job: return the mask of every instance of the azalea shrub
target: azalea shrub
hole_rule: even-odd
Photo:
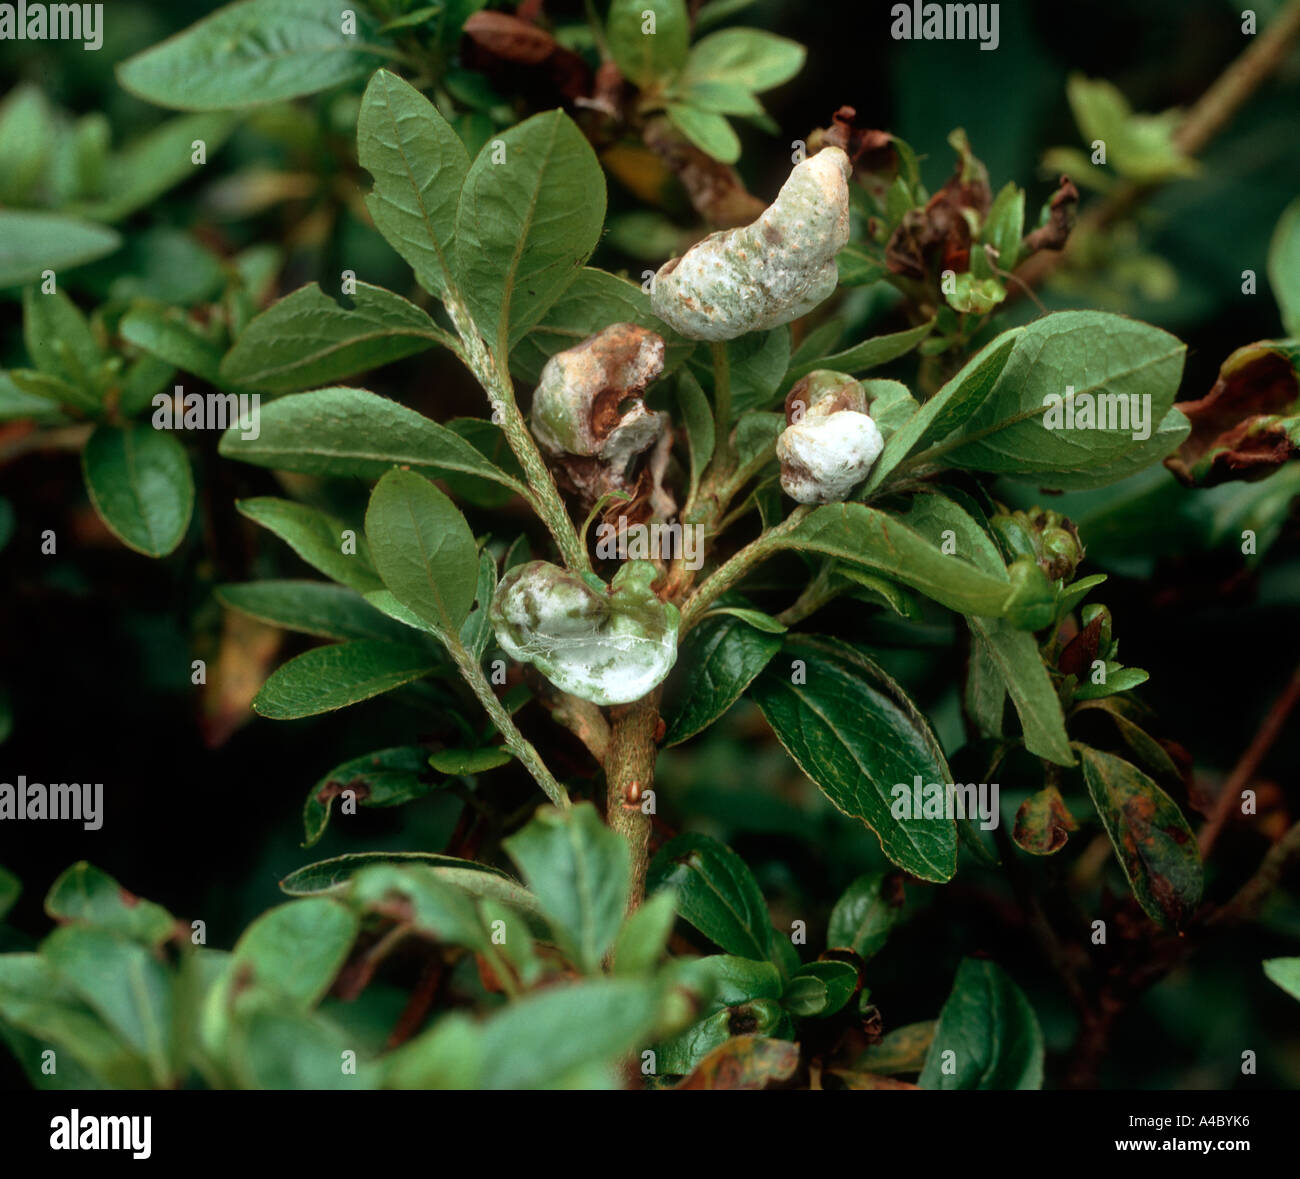
[[[1293,782],[1300,555],[1300,174],[1294,160],[1296,3],[1259,24],[1207,5],[1246,86],[1206,79],[1200,100],[1160,71],[1078,69],[1019,12],[988,28],[856,12],[900,71],[894,95],[820,60],[835,37],[796,6],[728,0],[601,0],[593,5],[239,0],[200,18],[133,5],[106,12],[97,110],[63,66],[49,92],[22,80],[0,105],[0,284],[14,319],[0,376],[0,541],[15,572],[5,613],[24,661],[4,673],[0,1026],[15,1074],[36,1088],[807,1088],[1276,1087],[1300,1081],[1284,1043],[1300,994]],[[68,716],[39,651],[116,672],[74,705],[135,721],[101,751]],[[981,70],[1005,78],[1008,110],[1042,101],[1054,123],[996,131],[971,97]],[[60,637],[61,610],[101,620]],[[180,732],[151,755],[159,714]]]

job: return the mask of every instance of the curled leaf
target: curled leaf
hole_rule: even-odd
[[[1248,345],[1234,351],[1222,365],[1215,385],[1204,398],[1176,405],[1192,425],[1191,431],[1176,453],[1165,460],[1166,466],[1186,485],[1210,486],[1233,480],[1253,481],[1267,477],[1300,449],[1300,347],[1293,342],[1264,341]]]

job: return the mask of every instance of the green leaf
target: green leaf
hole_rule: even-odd
[[[677,898],[674,889],[663,888],[645,900],[624,922],[615,942],[613,957],[614,972],[620,975],[633,975],[645,973],[653,969],[665,952],[677,913]]]
[[[58,402],[47,397],[31,393],[19,387],[8,373],[0,372],[0,422],[4,422],[29,418],[41,422],[56,422],[61,416]],[[98,408],[96,401],[77,391],[77,400],[93,411]]]
[[[827,1017],[839,1011],[853,995],[858,983],[858,971],[851,965],[841,961],[828,960],[810,963],[800,968],[791,978],[782,997],[782,1006],[794,1017]]]
[[[726,615],[738,618],[753,628],[768,634],[779,635],[786,633],[788,628],[774,617],[756,609],[724,605],[711,608],[703,617],[706,618],[721,615]]]
[[[694,501],[702,474],[712,458],[716,443],[716,434],[712,407],[695,377],[688,371],[684,371],[679,375],[676,387],[682,422],[686,432],[690,458],[690,482],[688,499]]]
[[[1074,691],[1074,700],[1079,701],[1094,700],[1109,697],[1135,688],[1149,679],[1149,673],[1142,669],[1124,667],[1115,661],[1106,661],[1104,665],[1104,680],[1099,683],[1086,682],[1076,687]]]
[[[474,609],[466,618],[460,629],[460,639],[472,656],[477,660],[481,658],[493,636],[493,629],[490,616],[490,609],[497,582],[496,560],[486,548],[479,555]]]
[[[765,117],[764,108],[752,91],[737,83],[713,80],[685,81],[674,89],[685,105],[698,110],[725,115],[747,116],[757,118]]]
[[[356,13],[357,31],[354,35],[343,33],[341,8],[330,0],[242,0],[221,9],[182,32],[118,64],[117,79],[128,92],[161,106],[186,110],[226,110],[302,96],[363,78],[374,65],[380,46],[366,43],[373,27],[364,9]]]
[[[1044,1044],[1037,1017],[1021,990],[1002,969],[990,961],[967,958],[960,963],[952,992],[942,1010],[919,1082],[922,1089],[975,1090],[1033,1090],[1042,1088]]]
[[[82,456],[83,474],[92,504],[109,529],[128,547],[147,556],[163,557],[178,547],[188,527],[194,499],[193,475],[184,449],[174,435],[139,425],[118,426],[99,425],[86,443]]]
[[[160,305],[137,304],[123,317],[119,330],[124,339],[170,365],[192,374],[213,385],[221,383],[218,371],[221,358],[221,349],[216,343],[206,337],[181,313],[170,313]]]
[[[65,293],[57,290],[49,294],[40,293],[32,286],[23,291],[23,337],[28,352],[38,370],[64,379],[90,393],[97,393],[96,377],[104,356],[87,318]]]
[[[235,502],[240,513],[272,532],[286,543],[305,561],[332,579],[362,594],[381,588],[382,583],[372,564],[369,547],[364,536],[358,536],[340,520],[306,505],[274,497],[259,497]],[[353,537],[344,536],[352,531]]]
[[[409,630],[388,620],[356,592],[343,586],[308,580],[269,580],[217,586],[214,593],[222,605],[271,625],[320,637],[337,640],[369,638],[405,642],[411,638]]]
[[[69,924],[53,931],[41,945],[41,956],[63,980],[132,1049],[148,1062],[154,1087],[169,1087],[175,1083],[174,1036],[176,997],[172,978],[164,964],[149,948],[109,930]]]
[[[536,384],[546,362],[556,352],[573,347],[614,322],[626,322],[650,329],[665,340],[665,374],[674,371],[696,347],[695,341],[684,339],[652,314],[649,296],[638,284],[596,268],[584,267],[539,320],[511,351],[510,370],[519,379]]]
[[[509,129],[483,148],[471,166],[462,190],[456,218],[454,267],[457,281],[477,327],[501,359],[540,320],[580,270],[596,246],[603,226],[606,200],[604,174],[587,139],[569,117],[559,110],[536,115]]]
[[[673,78],[686,61],[690,32],[690,20],[684,0],[611,0],[606,26],[606,38],[610,53],[623,75],[643,90]]]
[[[1180,809],[1157,784],[1127,761],[1086,746],[1076,746],[1081,756],[1085,782],[1133,892],[1144,911],[1158,924],[1181,928],[1190,920],[1201,898],[1203,875],[1197,841]]]
[[[669,102],[666,108],[669,120],[689,141],[706,154],[724,164],[734,164],[739,160],[741,149],[740,140],[724,115],[683,102]]]
[[[63,924],[72,923],[87,925],[136,940],[152,946],[167,940],[176,930],[176,919],[161,906],[141,899],[126,891],[110,876],[82,860],[66,870],[56,879],[45,899],[45,911],[51,919]]]
[[[235,946],[226,974],[227,985],[237,985],[240,989],[263,988],[301,1011],[310,1010],[326,993],[346,959],[359,930],[359,918],[345,905],[326,897],[311,897],[284,903],[263,914],[244,931]]]
[[[656,1065],[660,1074],[679,1075],[690,1073],[708,1054],[731,1037],[733,1027],[761,1035],[774,1033],[785,1016],[779,1003],[783,987],[781,976],[773,964],[735,956],[717,955],[684,962],[682,980],[708,997],[700,1009],[700,1018],[684,1031],[656,1046]]]
[[[943,785],[952,781],[942,752],[923,715],[896,684],[859,651],[838,641],[797,636],[786,641],[781,658],[761,673],[750,692],[785,749],[841,812],[860,820],[875,832],[888,859],[922,879],[942,882],[952,878],[956,867],[956,828],[952,816],[930,818],[910,813],[914,779]]]
[[[279,667],[265,683],[252,702],[253,711],[271,719],[296,719],[339,709],[389,691],[421,678],[434,670],[436,665],[427,652],[381,640],[366,639],[313,648]]]
[[[426,757],[428,764],[438,772],[449,775],[474,775],[508,764],[513,758],[511,751],[503,746],[489,746],[475,749],[449,749],[440,751]]]
[[[359,872],[352,880],[348,896],[351,903],[365,910],[376,911],[410,923],[416,931],[441,943],[463,946],[481,951],[491,943],[471,898],[441,878],[431,869],[418,865],[376,865]]]
[[[780,85],[794,77],[803,66],[806,54],[804,47],[794,41],[755,29],[734,28],[708,34],[691,48],[683,80],[689,83],[712,82],[733,84],[755,92],[760,92]]]
[[[0,208],[0,288],[41,280],[43,273],[48,269],[61,278],[64,272],[112,253],[123,243],[120,235],[107,227],[56,213]]]
[[[736,702],[781,646],[780,639],[769,633],[754,628],[741,620],[724,616],[703,621],[689,632],[682,645],[678,663],[690,673],[679,678],[685,687],[667,717],[666,746],[678,744],[702,731],[717,720]]]
[[[990,209],[980,236],[981,243],[992,246],[998,255],[996,263],[1000,271],[1012,271],[1018,261],[1023,232],[1025,201],[1025,192],[1013,182],[1008,182],[999,192]]]
[[[890,273],[884,262],[869,254],[862,246],[851,242],[839,251],[836,257],[836,261],[840,286],[847,287],[867,286],[884,278]]]
[[[347,1052],[355,1050],[355,1040],[341,1029],[319,1015],[281,1009],[259,1010],[247,1012],[237,1020],[229,1039],[229,1053],[238,1088],[259,1090],[313,1090],[328,1091],[369,1089],[375,1086],[373,1066],[363,1058],[355,1061],[355,1071],[345,1072],[339,1065]]]
[[[490,898],[531,915],[539,912],[536,899],[516,881],[498,870],[476,862],[427,852],[366,852],[343,855],[307,865],[292,872],[280,882],[280,889],[292,897],[342,893],[357,873],[376,864],[421,865],[430,869],[440,879],[477,898]]]
[[[637,979],[603,978],[549,987],[512,1003],[482,1025],[480,1034],[482,1063],[471,1087],[490,1090],[589,1088],[621,1088],[618,1065],[629,1052],[645,1046],[657,1019],[658,991],[654,984]]]
[[[1290,336],[1300,336],[1300,197],[1288,205],[1277,222],[1268,251],[1267,268],[1270,284],[1278,304],[1286,333]]]
[[[619,932],[627,902],[630,866],[627,844],[605,825],[591,804],[583,803],[564,811],[544,807],[528,825],[502,842],[538,901],[559,945],[578,968],[588,974],[599,973],[604,956]]]
[[[825,368],[849,374],[857,374],[887,363],[909,352],[930,335],[934,325],[932,320],[910,329],[869,339],[854,347],[829,356],[807,361],[791,368],[785,379],[787,383],[793,383],[817,369]]]
[[[862,504],[832,504],[816,509],[780,541],[781,547],[819,552],[884,575],[913,588],[953,610],[966,614],[1007,618],[1014,625],[1031,631],[1050,624],[1055,612],[1055,592],[1043,573],[1031,562],[1013,566],[1009,574],[1000,577],[947,555],[893,515]]]
[[[69,210],[98,222],[116,222],[151,204],[171,188],[196,175],[205,166],[194,162],[194,141],[202,140],[209,161],[238,125],[238,117],[222,113],[203,113],[170,119],[111,155],[103,166],[103,179],[94,196],[73,203]]]
[[[901,915],[903,896],[897,878],[883,872],[873,872],[858,877],[841,896],[832,910],[828,925],[827,942],[829,947],[850,949],[864,960],[868,960],[883,948],[893,927]]]
[[[346,309],[312,283],[293,292],[253,318],[220,364],[221,380],[264,392],[281,393],[319,387],[355,374],[365,372],[448,341],[448,337],[422,309],[386,289],[359,282]]]
[[[1085,141],[1090,144],[1100,139],[1106,143],[1108,163],[1125,178],[1141,184],[1150,184],[1193,175],[1198,171],[1197,163],[1182,152],[1174,142],[1174,132],[1184,116],[1175,109],[1156,115],[1146,115],[1133,112],[1126,98],[1112,83],[1099,79],[1089,79],[1075,72],[1067,81],[1067,95],[1077,123]]]
[[[1070,750],[1060,700],[1040,655],[1038,645],[1030,633],[1017,629],[1004,619],[971,617],[969,624],[981,653],[996,670],[997,678],[1009,693],[1021,721],[1026,748],[1032,753],[1060,765],[1074,765],[1074,758]]]
[[[379,231],[411,267],[421,285],[432,294],[441,295],[451,272],[457,207],[470,163],[467,151],[451,126],[421,93],[387,70],[377,70],[366,89],[358,121],[358,155],[361,166],[374,178],[374,188],[365,201]]]
[[[867,481],[866,491],[873,491],[910,454],[934,443],[948,434],[978,408],[989,395],[1006,365],[1018,338],[1025,328],[1014,328],[998,336],[973,357],[908,419],[888,440]]]
[[[1264,961],[1262,965],[1266,976],[1293,997],[1300,1000],[1300,956],[1291,958],[1277,958]]]
[[[744,958],[767,959],[771,950],[772,928],[767,906],[756,881],[742,859],[723,843],[702,834],[686,833],[667,842],[655,856],[648,870],[647,893],[670,886],[676,893],[678,914],[697,930],[728,953]]]
[[[457,635],[475,600],[479,562],[473,535],[457,507],[425,477],[412,471],[392,470],[382,478],[373,491],[366,515],[366,532],[380,577],[399,602],[447,636]]]
[[[341,478],[376,479],[395,466],[407,466],[435,477],[452,472],[487,480],[521,493],[524,487],[485,458],[472,444],[454,432],[393,401],[362,389],[341,387],[285,396],[261,408],[259,437],[246,440],[237,429],[229,429],[222,438],[219,450],[223,456],[274,469]]]
[[[1173,449],[1187,432],[1180,415],[1170,413],[1182,371],[1185,345],[1158,328],[1104,312],[1079,311],[1050,314],[1023,328],[988,396],[941,448],[946,463],[978,470],[1030,478],[1041,485],[1069,489],[1103,486],[1157,460]],[[1073,403],[1076,416],[1086,407],[1111,407],[1122,412],[1117,421],[1128,429],[1054,428],[1056,407]],[[1156,432],[1147,439],[1133,438],[1137,430],[1132,407],[1147,406],[1146,428]]]
[[[39,88],[31,83],[21,83],[13,88],[0,106],[0,200],[7,204],[31,204],[39,201],[29,200],[45,172],[58,130],[44,95]]]
[[[790,332],[788,326],[783,325],[768,332],[747,334],[726,343],[732,391],[733,417],[739,418],[751,410],[769,408],[785,387],[784,380],[790,357]],[[713,390],[713,369],[709,350],[701,349],[692,356],[690,364],[705,390]]]
[[[330,820],[333,799],[350,789],[361,806],[380,808],[397,806],[426,796],[432,787],[421,778],[426,772],[427,751],[417,745],[384,749],[352,759],[334,768],[313,786],[304,805],[303,818],[305,837],[302,847],[311,847],[320,840]]]
[[[34,1038],[39,1052],[53,1045],[103,1085],[140,1090],[159,1083],[147,1063],[115,1032],[111,1030],[99,1016],[41,955],[34,953],[0,954],[0,1020]],[[34,1083],[40,1075],[41,1060],[34,1053],[32,1061],[23,1060]]]

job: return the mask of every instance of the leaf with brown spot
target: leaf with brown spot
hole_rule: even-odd
[[[1123,759],[1083,745],[1075,745],[1081,756],[1086,784],[1126,876],[1142,909],[1159,925],[1184,927],[1200,902],[1203,882],[1202,866],[1196,840],[1181,810],[1153,780]]]
[[[711,1051],[676,1088],[690,1090],[762,1090],[770,1083],[788,1080],[794,1074],[799,1062],[799,1045],[793,1042],[752,1035],[740,1035],[731,1038]]]
[[[1051,855],[1060,850],[1067,841],[1069,833],[1078,829],[1078,824],[1069,811],[1057,787],[1049,784],[1025,800],[1018,809],[1013,830],[1013,837],[1017,845],[1030,854],[1041,856]]]
[[[906,1073],[921,1073],[937,1026],[937,1021],[931,1020],[905,1025],[889,1033],[877,1044],[869,1046],[854,1062],[853,1071],[888,1075]]]
[[[1191,431],[1176,453],[1165,460],[1165,465],[1186,485],[1209,486],[1236,480],[1252,481],[1265,478],[1300,450],[1300,345],[1292,341],[1261,341],[1237,349],[1222,364],[1217,381],[1209,393],[1199,400],[1175,404],[1191,424]]]

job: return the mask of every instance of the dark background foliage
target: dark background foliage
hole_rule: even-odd
[[[308,859],[361,848],[443,848],[452,833],[458,806],[446,796],[395,811],[370,811],[333,827],[312,853],[299,848],[301,803],[312,783],[339,761],[419,734],[426,719],[391,696],[328,717],[285,723],[254,719],[216,747],[206,741],[189,663],[212,650],[221,623],[211,586],[256,575],[309,575],[285,550],[258,549],[232,509],[235,497],[274,491],[271,474],[216,459],[215,437],[191,439],[201,493],[189,542],[163,562],[131,554],[105,534],[84,499],[75,456],[29,455],[0,467],[0,494],[14,504],[17,531],[0,556],[0,679],[12,703],[12,732],[0,747],[0,779],[103,781],[107,817],[97,833],[57,823],[5,827],[0,858],[27,890],[10,920],[25,935],[44,932],[39,900],[60,870],[82,857],[180,915],[206,919],[210,944],[229,945],[248,921],[279,898],[276,880]],[[1027,186],[1032,211],[1054,188],[1037,164],[1045,147],[1079,141],[1063,91],[1071,69],[1114,81],[1140,111],[1191,103],[1241,48],[1239,6],[1216,0],[1002,3],[999,51],[964,43],[890,41],[887,2],[761,3],[744,20],[805,42],[811,63],[797,80],[766,97],[782,139],[746,128],[741,170],[753,192],[769,197],[788,168],[789,147],[847,102],[866,124],[899,132],[922,154],[926,183],[937,188],[952,167],[946,133],[964,125],[996,188],[1011,178]],[[1086,573],[1102,570],[1125,661],[1152,672],[1140,694],[1159,714],[1153,730],[1185,746],[1201,780],[1213,784],[1229,771],[1295,666],[1300,625],[1300,523],[1294,517],[1262,566],[1249,570],[1234,546],[1206,552],[1173,527],[1166,500],[1129,501],[1129,489],[1107,489],[1081,506],[1112,505],[1122,524],[1090,544]],[[1300,189],[1294,58],[1205,153],[1200,177],[1170,187],[1147,206],[1132,262],[1149,291],[1104,281],[1043,297],[1048,306],[1100,306],[1133,314],[1176,333],[1190,345],[1181,398],[1201,397],[1233,347],[1281,333],[1263,276],[1268,237],[1281,209]],[[335,284],[341,268],[400,290],[409,279],[399,259],[332,196],[334,182],[365,186],[351,147],[356,95],[329,94],[301,102],[303,128],[280,136],[263,124],[241,129],[205,172],[132,219],[128,231],[174,225],[222,252],[265,240],[288,248],[280,293],[312,280]],[[757,872],[780,929],[803,917],[817,946],[830,904],[857,873],[885,865],[872,835],[834,812],[780,751],[751,705],[742,705],[703,740],[661,759],[661,817],[669,830],[688,822],[730,842]],[[1256,927],[1210,944],[1143,997],[1119,1022],[1099,1078],[1108,1087],[1300,1085],[1300,1025],[1293,1000],[1262,977],[1261,958],[1297,952],[1300,904],[1279,894]],[[988,951],[1023,985],[1045,1026],[1051,1083],[1077,1030],[1066,997],[1038,954],[1018,906],[995,874],[965,870],[951,886],[910,889],[911,914],[873,965],[873,997],[892,1026],[934,1016],[962,954]],[[163,117],[116,85],[111,66],[216,6],[117,2],[107,7],[104,49],[11,43],[0,46],[5,80],[31,80],[71,112],[105,111],[119,142]],[[813,628],[871,645],[917,696],[949,748],[962,743],[957,694],[963,659],[942,616],[907,627],[848,603],[825,609]],[[479,412],[477,392],[449,358],[432,353],[386,368],[367,384],[437,417]],[[224,218],[213,199],[212,181],[260,160],[318,177],[312,193],[249,218]],[[1228,827],[1207,878],[1207,897],[1226,897],[1258,863],[1273,818],[1253,829]],[[582,792],[586,762],[533,707],[519,717],[524,731],[553,750],[556,769]],[[69,283],[83,305],[103,296],[127,264],[143,271],[148,250],[127,248]],[[1300,724],[1291,724],[1262,768],[1295,805]],[[6,368],[23,354],[17,304],[0,302],[0,359]],[[856,330],[892,330],[889,306],[866,297],[850,305]],[[513,766],[494,775],[492,789],[511,802],[527,801],[531,786]],[[1260,1053],[1260,1077],[1244,1080],[1235,1062],[1246,1047]],[[640,262],[605,246],[598,263],[639,273]],[[788,599],[779,563],[766,572],[775,608]],[[41,556],[38,536],[48,527],[59,534],[58,556]],[[301,225],[330,208],[330,229],[312,238]],[[611,183],[611,212],[637,207],[628,192]],[[1010,768],[1002,785],[1007,813],[1020,799]],[[1260,295],[1241,295],[1243,269],[1260,274]],[[1165,291],[1150,255],[1165,259],[1176,282]],[[364,488],[340,490],[356,509]],[[1023,299],[1011,315],[1036,313]],[[550,14],[581,7],[547,3]]]

